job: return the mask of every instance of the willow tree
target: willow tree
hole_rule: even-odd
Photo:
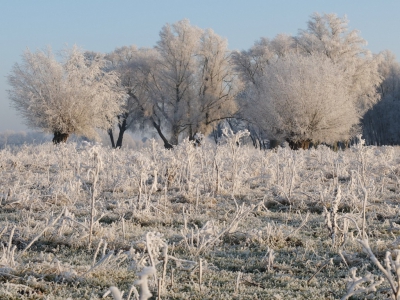
[[[253,106],[248,109],[248,113],[257,120],[260,127],[267,131],[270,137],[280,140],[284,139],[288,141],[292,149],[307,148],[310,142],[320,142],[329,143],[348,138],[351,127],[359,122],[359,117],[350,88],[350,84],[341,70],[326,57],[318,54],[306,56],[294,54],[290,54],[267,65],[263,76],[259,78],[259,88],[253,90],[249,95],[252,99]]]
[[[20,114],[24,118],[27,125],[54,134],[53,143],[66,142],[71,134],[83,135],[89,138],[97,138],[96,128],[107,130],[114,121],[115,117],[121,110],[121,104],[126,95],[119,88],[119,78],[115,73],[104,71],[105,61],[101,55],[97,55],[88,59],[81,50],[76,47],[64,50],[61,62],[57,60],[50,49],[43,51],[32,52],[28,50],[23,53],[21,63],[16,63],[8,77],[8,81],[12,89],[8,91],[11,104]]]
[[[310,18],[307,24],[307,29],[303,30],[299,30],[299,34],[295,38],[297,51],[306,55],[316,54],[320,54],[325,56],[343,72],[350,84],[350,91],[353,95],[353,99],[357,108],[358,112],[362,115],[377,102],[380,98],[377,88],[382,80],[378,70],[378,66],[380,62],[380,56],[374,56],[365,48],[367,41],[362,38],[357,30],[349,30],[347,17],[341,18],[334,14],[324,14],[314,13]]]
[[[279,34],[272,40],[265,38],[259,38],[249,50],[233,51],[233,60],[235,64],[235,69],[240,76],[245,87],[238,97],[239,107],[236,117],[247,125],[251,137],[254,142],[257,138],[261,146],[263,140],[267,138],[270,142],[270,146],[274,147],[278,146],[280,141],[276,139],[277,135],[271,135],[271,130],[266,130],[265,124],[261,124],[264,118],[255,118],[253,111],[257,110],[257,106],[254,102],[256,98],[254,98],[255,94],[260,93],[265,83],[262,79],[269,65],[278,59],[294,52],[294,38],[283,34]]]
[[[282,123],[283,128],[276,127],[276,121],[273,128],[266,128],[265,118],[255,119],[253,112],[257,105],[254,101],[260,102],[257,95],[265,94],[269,84],[264,78],[271,76],[268,72],[274,71],[268,68],[279,60],[282,64],[286,57],[297,55],[300,62],[300,56],[326,58],[331,64],[334,69],[346,83],[347,98],[355,108],[358,116],[357,121],[349,129],[348,133],[342,135],[343,140],[353,136],[359,129],[359,119],[379,100],[380,96],[377,90],[381,81],[381,77],[378,71],[380,56],[374,56],[365,48],[366,42],[359,34],[358,30],[349,30],[347,18],[341,18],[334,14],[322,14],[314,13],[308,22],[306,30],[299,30],[299,34],[294,37],[279,35],[271,41],[263,38],[248,51],[236,52],[235,57],[236,67],[246,84],[246,88],[240,99],[242,117],[248,120],[266,132],[269,139],[280,137],[291,141],[291,145],[295,146],[300,137],[298,134],[288,132],[286,124]],[[269,112],[270,124],[275,117]],[[290,136],[284,136],[285,132]],[[256,111],[256,115],[261,115]],[[344,122],[347,127],[348,122]],[[297,138],[292,139],[293,135]],[[302,76],[299,72],[298,76]],[[338,124],[338,128],[342,125]]]
[[[123,106],[123,110],[118,116],[118,122],[117,124],[119,131],[117,142],[115,144],[112,127],[107,131],[111,139],[112,146],[117,148],[121,147],[124,133],[127,129],[134,130],[138,127],[142,129],[147,126],[152,127],[155,129],[164,143],[165,148],[171,149],[173,147],[164,133],[163,127],[168,124],[168,116],[163,109],[165,107],[162,102],[163,96],[160,87],[160,71],[163,67],[160,63],[160,56],[158,51],[153,48],[138,48],[133,45],[117,48],[106,56],[110,63],[110,69],[115,71],[121,79],[121,88],[123,88],[127,96]]]
[[[106,55],[106,59],[110,62],[108,68],[116,72],[120,79],[121,88],[123,89],[127,96],[122,106],[123,110],[117,117],[118,121],[117,126],[119,130],[116,142],[114,142],[113,127],[108,130],[113,148],[118,148],[122,147],[124,133],[129,129],[133,130],[135,126],[144,122],[151,113],[152,108],[149,98],[149,88],[148,88],[151,72],[154,70],[149,66],[155,66],[152,62],[152,57],[156,54],[154,49],[147,49],[145,48],[139,49],[134,45],[118,47],[112,52]]]
[[[168,140],[169,144],[177,145],[181,134],[193,139],[196,133],[208,134],[212,129],[215,123],[232,115],[236,110],[235,97],[239,87],[239,82],[233,71],[233,65],[226,41],[211,30],[203,30],[191,25],[188,20],[183,20],[171,25],[167,23],[160,32],[160,39],[157,44],[156,49],[159,54],[156,70],[151,82],[150,87],[152,93],[153,111],[163,122],[166,130],[170,135]]]

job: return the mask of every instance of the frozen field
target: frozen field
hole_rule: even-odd
[[[121,299],[135,299],[146,291],[136,282],[143,268],[149,272],[155,267],[157,273],[148,277],[148,288],[156,299],[205,299],[340,299],[352,291],[350,285],[356,281],[353,299],[388,299],[399,286],[395,271],[400,269],[396,254],[400,244],[400,212],[399,205],[400,149],[395,147],[353,147],[345,151],[334,152],[323,146],[309,151],[293,151],[283,148],[272,151],[263,151],[236,144],[238,136],[233,136],[217,146],[208,142],[197,148],[185,141],[171,152],[152,142],[140,150],[113,150],[99,146],[70,144],[55,146],[50,143],[32,146],[8,147],[0,151],[0,299],[100,299],[112,285],[124,292]],[[364,252],[371,249],[377,258],[375,262]],[[349,269],[358,268],[353,278]]]

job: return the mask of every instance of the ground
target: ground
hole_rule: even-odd
[[[399,174],[400,149],[396,147],[365,147],[360,144],[337,153],[322,145],[317,149],[293,151],[286,148],[263,151],[237,144],[237,137],[231,136],[217,146],[210,142],[197,147],[187,141],[170,151],[150,140],[144,148],[135,150],[113,149],[96,145],[71,143],[63,145],[44,144],[33,146],[7,147],[0,151],[0,244],[0,299],[101,299],[112,285],[124,292],[123,299],[134,298],[144,290],[137,281],[144,268],[154,266],[157,274],[148,277],[148,286],[155,300],[160,293],[161,299],[339,299],[345,296],[355,279],[374,280],[359,284],[355,289],[371,287],[371,291],[360,291],[349,299],[387,299],[391,294],[389,281],[362,247],[360,240],[368,240],[370,249],[382,265],[388,250],[393,263],[400,243]],[[355,267],[356,272],[352,281],[350,270]]]

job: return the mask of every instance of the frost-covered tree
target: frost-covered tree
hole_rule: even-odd
[[[196,96],[194,88],[195,82],[195,74],[197,66],[197,59],[196,55],[199,49],[199,43],[202,33],[201,29],[191,25],[188,20],[183,20],[172,25],[168,24],[163,27],[160,33],[160,39],[157,44],[157,49],[161,55],[159,76],[156,83],[159,92],[156,99],[157,107],[167,121],[170,127],[170,143],[174,145],[178,144],[179,134],[186,129],[189,122],[189,102]]]
[[[271,41],[263,37],[250,50],[235,53],[236,67],[247,87],[240,97],[241,116],[253,125],[267,130],[264,119],[254,119],[254,110],[257,115],[257,106],[254,102],[268,87],[269,83],[264,76],[270,76],[266,70],[277,61],[290,55],[319,57],[324,56],[329,60],[334,67],[336,72],[340,73],[340,79],[347,83],[346,88],[347,97],[356,109],[360,117],[379,100],[380,96],[376,91],[382,79],[378,71],[378,65],[381,57],[372,55],[365,49],[366,41],[360,37],[357,30],[349,31],[347,18],[338,18],[335,14],[326,14],[322,15],[315,13],[311,17],[306,30],[300,30],[298,36],[294,37],[283,35],[278,35]],[[269,128],[267,136],[271,139],[281,137],[288,139],[286,129]],[[358,127],[357,122],[351,119],[354,126],[350,127],[347,134],[339,134],[344,138],[354,135]],[[271,111],[269,123],[277,126]],[[341,124],[338,124],[338,132],[341,132]],[[347,127],[348,121],[343,126]],[[328,139],[319,139],[320,141]]]
[[[113,147],[121,147],[124,132],[129,129],[135,130],[137,126],[141,129],[148,125],[156,130],[163,141],[165,148],[171,148],[173,147],[163,132],[162,127],[168,125],[164,110],[165,106],[160,99],[163,99],[162,91],[160,87],[161,82],[160,78],[160,74],[163,67],[161,63],[159,52],[154,48],[144,48],[138,49],[135,45],[117,48],[111,53],[106,56],[110,63],[110,69],[115,70],[120,78],[122,87],[127,95],[127,98],[123,106],[123,111],[118,117],[118,123],[119,133],[117,142],[115,145],[112,129],[108,131]]]
[[[261,38],[260,40],[255,42],[255,43],[249,50],[237,51],[233,52],[233,60],[235,64],[235,69],[240,75],[243,81],[248,85],[257,85],[259,76],[261,77],[269,63],[274,60],[276,56],[272,46],[270,40],[266,38]]]
[[[360,114],[363,114],[379,100],[379,95],[377,92],[377,88],[381,81],[378,69],[380,58],[371,54],[365,47],[367,43],[359,34],[358,30],[349,30],[347,17],[341,18],[334,14],[324,14],[314,13],[308,22],[306,30],[299,30],[299,34],[295,38],[297,51],[306,55],[318,53],[326,56],[336,65],[340,68],[350,83],[350,92],[354,94],[355,103]]]
[[[386,50],[378,54],[381,58],[378,68],[379,73],[383,79],[379,86],[378,91],[382,98],[390,95],[400,97],[400,65],[395,56],[390,50]]]
[[[188,20],[183,20],[171,25],[167,23],[160,32],[160,39],[157,44],[156,48],[160,55],[156,73],[151,84],[152,98],[154,106],[154,112],[160,120],[164,120],[165,125],[170,135],[168,143],[174,145],[178,144],[179,136],[182,132],[191,139],[198,132],[205,134],[210,132],[214,123],[224,118],[231,116],[236,109],[235,102],[235,95],[239,86],[237,79],[233,71],[230,54],[227,48],[227,42],[211,30],[203,30],[191,25]]]
[[[380,53],[381,59],[378,70],[383,79],[377,90],[381,96],[381,100],[376,104],[364,115],[362,120],[363,136],[368,144],[387,145],[400,144],[400,122],[399,118],[400,110],[400,65],[395,56],[392,52],[387,50]]]
[[[306,56],[294,54],[289,54],[266,66],[263,76],[259,78],[258,88],[248,93],[253,105],[248,107],[248,112],[254,118],[258,120],[258,125],[267,132],[269,137],[280,140],[286,139],[293,149],[307,148],[310,142],[316,143],[320,142],[329,143],[348,138],[350,129],[353,125],[358,123],[359,119],[347,78],[340,69],[325,56],[316,54]]]
[[[260,92],[265,81],[261,80],[268,65],[276,61],[279,57],[283,57],[294,52],[294,38],[283,34],[279,34],[272,41],[267,38],[262,38],[254,43],[254,44],[249,50],[237,51],[233,51],[233,60],[235,64],[235,69],[240,76],[245,87],[238,97],[239,109],[235,117],[245,123],[250,132],[253,141],[257,140],[260,142],[268,136],[271,146],[274,147],[278,145],[278,140],[276,140],[265,131],[265,126],[260,126],[259,123],[261,120],[254,117],[253,111],[256,109],[254,101],[254,97],[255,93]]]
[[[65,142],[71,134],[83,135],[90,138],[97,138],[96,128],[107,130],[111,125],[115,117],[121,110],[121,102],[125,96],[118,86],[120,78],[114,73],[104,71],[105,60],[99,54],[88,59],[81,50],[74,46],[73,48],[64,50],[62,62],[57,61],[50,49],[33,53],[27,49],[22,56],[22,63],[16,63],[8,77],[8,81],[12,89],[8,91],[12,106],[22,115],[28,126],[41,129],[54,134],[53,143]]]
[[[131,129],[136,125],[143,126],[144,122],[152,116],[152,105],[149,90],[149,84],[153,75],[156,66],[154,62],[157,56],[157,52],[153,49],[139,49],[134,45],[117,48],[112,52],[106,55],[106,59],[110,62],[108,68],[116,72],[120,78],[121,86],[127,95],[126,99],[123,105],[123,110],[118,116],[118,121],[117,125],[119,130],[118,137],[116,143],[114,141],[113,129],[111,127],[108,131],[111,141],[113,147],[120,148],[122,145],[123,137],[126,130]]]
[[[191,120],[189,127],[189,137],[191,138],[198,132],[205,134],[209,134],[213,128],[213,124],[233,115],[237,108],[234,100],[237,93],[241,87],[241,83],[233,70],[233,65],[227,45],[227,41],[216,34],[210,29],[206,29],[203,34],[200,41],[199,53],[196,55],[198,59],[198,67],[196,71],[197,97],[190,104],[189,116]]]
[[[240,87],[240,83],[232,68],[231,56],[227,46],[227,41],[216,34],[211,29],[203,30],[191,25],[188,20],[183,20],[171,25],[167,24],[162,28],[157,46],[152,49],[138,49],[134,46],[118,48],[106,56],[110,63],[110,68],[120,76],[121,84],[128,97],[124,105],[123,111],[118,117],[119,136],[115,147],[120,147],[124,131],[136,124],[149,124],[155,129],[163,141],[166,148],[171,148],[178,143],[179,136],[183,135],[192,139],[198,133],[207,134],[211,132],[214,124],[223,119],[232,115],[236,110],[235,96]],[[108,132],[113,141],[112,131]]]

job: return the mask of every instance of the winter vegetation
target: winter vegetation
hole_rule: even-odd
[[[119,79],[116,73],[102,71],[105,61],[100,55],[87,59],[82,51],[75,47],[65,51],[63,58],[63,62],[59,63],[55,58],[50,49],[33,53],[28,50],[23,54],[23,62],[15,65],[9,77],[9,83],[13,89],[9,93],[12,104],[21,114],[30,126],[34,128],[39,128],[54,134],[53,142],[57,143],[66,141],[71,133],[78,134],[93,138],[97,138],[96,128],[109,129],[115,116],[121,109],[119,103],[126,97],[117,87]]]
[[[279,140],[287,139],[294,149],[310,147],[305,143],[318,142],[329,144],[352,138],[350,134],[352,128],[358,121],[357,111],[354,101],[349,93],[348,80],[342,76],[341,71],[325,56],[314,55],[310,56],[305,56],[294,54],[289,54],[286,56],[265,66],[265,73],[259,80],[259,88],[251,93],[248,111],[254,118],[258,124],[271,138]]]
[[[10,102],[30,127],[44,132],[25,133],[5,132],[0,134],[0,299],[357,299],[400,299],[400,259],[399,218],[400,160],[398,112],[400,108],[400,65],[389,50],[374,55],[366,49],[366,43],[357,30],[348,30],[348,21],[335,15],[315,13],[297,36],[279,35],[272,39],[261,37],[249,50],[233,51],[228,49],[228,42],[210,29],[201,29],[184,20],[163,26],[154,48],[139,48],[134,45],[120,47],[109,53],[86,52],[75,46],[56,55],[49,49],[23,53],[21,62],[15,64],[8,77]]]
[[[213,299],[390,299],[399,299],[398,200],[400,150],[396,147],[364,146],[362,141],[346,150],[335,152],[322,144],[316,149],[293,151],[289,147],[263,151],[240,144],[249,132],[226,132],[217,145],[211,140],[205,140],[200,147],[194,147],[195,141],[184,140],[172,150],[167,150],[153,140],[140,149],[113,149],[85,142],[54,145],[50,142],[2,149],[0,153],[1,182],[0,239],[0,299],[150,299]]]
[[[202,136],[221,136],[221,123],[228,123],[234,132],[245,129],[249,130],[254,147],[266,148],[288,142],[292,149],[307,149],[312,145],[325,144],[335,148],[338,144],[348,146],[357,135],[363,133],[367,143],[377,145],[398,143],[396,121],[399,73],[399,66],[393,54],[388,50],[372,55],[366,47],[366,43],[357,30],[349,30],[347,20],[336,15],[315,13],[311,16],[306,29],[300,29],[296,36],[278,35],[272,39],[261,37],[249,50],[233,51],[228,49],[228,42],[210,29],[202,29],[192,25],[185,19],[173,24],[167,24],[161,29],[158,40],[153,48],[139,48],[134,45],[124,46],[106,54],[80,50],[77,46],[64,50],[60,58],[54,56],[50,49],[34,52],[28,50],[23,54],[21,63],[16,63],[8,78],[11,88],[9,92],[11,103],[30,126],[54,135],[54,143],[65,142],[70,135],[74,134],[96,139],[100,130],[107,132],[112,148],[122,148],[125,131],[148,131],[156,133],[166,149],[171,149],[185,139],[200,141]]]

